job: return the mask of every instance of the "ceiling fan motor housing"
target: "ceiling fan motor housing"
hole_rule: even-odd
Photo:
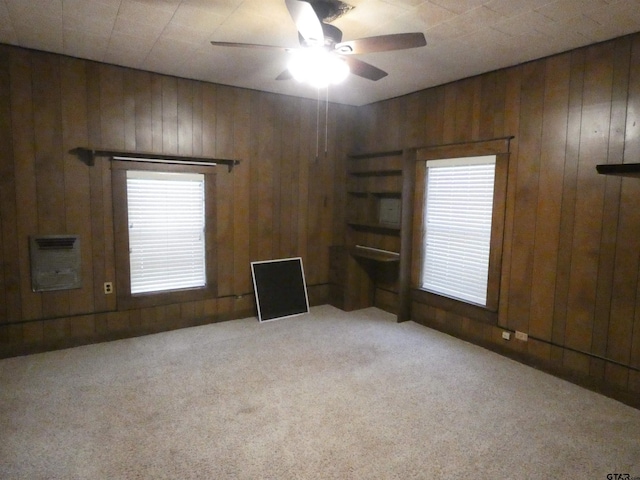
[[[293,71],[299,73],[299,77],[311,75],[314,80],[318,77],[327,76],[326,71],[336,71],[335,78],[343,79],[348,73],[373,81],[381,80],[388,73],[362,60],[353,57],[356,55],[407,49],[425,46],[426,40],[422,32],[388,34],[346,41],[342,41],[342,31],[330,23],[355,8],[339,0],[284,0],[285,5],[297,28],[301,47],[300,49],[257,44],[211,41],[214,46],[254,48],[285,51],[295,55],[291,63],[297,64],[296,68],[289,66],[288,72],[279,74],[276,80],[285,80],[296,76]],[[319,65],[323,65],[319,72],[314,70]]]
[[[330,23],[341,17],[356,7],[353,6],[338,0],[305,0],[310,3],[319,19],[324,23]]]

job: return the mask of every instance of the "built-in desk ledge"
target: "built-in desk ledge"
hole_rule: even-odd
[[[640,163],[629,163],[625,164],[605,164],[597,165],[596,169],[599,174],[612,175],[640,178]]]
[[[197,156],[189,156],[174,154],[164,154],[134,151],[97,149],[89,147],[78,147],[68,152],[77,155],[85,163],[89,166],[94,166],[96,156],[109,157],[113,160],[127,161],[149,163],[159,163],[179,165],[214,166],[222,164],[227,165],[230,172],[234,166],[240,164],[239,160]]]
[[[352,227],[356,229],[360,229],[376,231],[400,232],[400,226],[396,225],[376,223],[366,222],[356,222],[350,221],[346,223]]]
[[[351,254],[354,256],[360,257],[382,262],[395,262],[399,261],[399,253],[391,251],[361,245],[357,245],[351,249]]]

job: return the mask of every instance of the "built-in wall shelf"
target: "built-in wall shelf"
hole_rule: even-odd
[[[114,160],[130,161],[135,162],[172,164],[183,165],[210,166],[215,166],[220,164],[228,166],[230,172],[234,166],[240,164],[239,160],[197,156],[189,156],[174,154],[167,154],[122,150],[111,150],[86,147],[77,147],[69,152],[76,155],[85,163],[89,166],[95,165],[95,157],[109,157]]]
[[[640,178],[640,163],[630,163],[626,164],[605,164],[597,165],[596,169],[599,174],[612,175]]]
[[[397,301],[398,277],[401,261],[400,249],[402,225],[401,214],[403,193],[404,150],[357,153],[348,155],[345,162],[346,184],[345,211],[345,245],[333,246],[330,269],[332,273],[331,304],[348,311],[373,306],[393,310]]]

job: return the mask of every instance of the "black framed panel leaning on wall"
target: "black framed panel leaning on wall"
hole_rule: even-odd
[[[309,312],[309,305],[302,261],[301,257],[283,259],[251,262],[251,267],[259,321],[261,322],[294,316]]]

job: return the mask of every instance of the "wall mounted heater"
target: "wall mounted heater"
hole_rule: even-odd
[[[30,250],[31,268],[32,290],[36,292],[73,289],[82,287],[81,273],[80,240],[77,235],[47,235],[45,236],[30,236]]]

